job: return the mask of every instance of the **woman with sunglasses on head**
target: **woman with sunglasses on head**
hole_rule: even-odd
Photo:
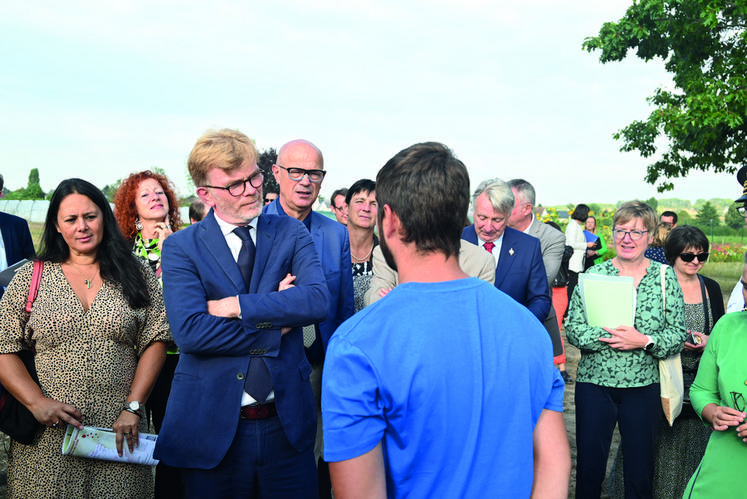
[[[626,497],[652,497],[654,462],[654,446],[662,414],[659,384],[658,361],[681,351],[685,340],[682,293],[673,270],[643,257],[656,224],[656,214],[649,205],[633,200],[622,205],[614,214],[612,234],[616,253],[614,258],[592,268],[586,273],[632,277],[636,293],[633,324],[602,328],[589,325],[582,300],[582,289],[577,287],[572,297],[565,326],[568,341],[581,350],[575,390],[577,459],[576,498],[600,498],[606,470],[606,464],[615,425],[619,427],[622,445],[625,449],[624,485]]]

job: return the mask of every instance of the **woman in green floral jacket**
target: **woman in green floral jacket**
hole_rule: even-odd
[[[656,214],[650,206],[637,200],[623,204],[614,214],[612,231],[617,257],[592,268],[589,272],[603,275],[632,277],[636,291],[636,304],[634,324],[610,328],[592,327],[586,322],[580,286],[574,291],[565,327],[569,342],[581,350],[575,390],[577,441],[577,463],[576,498],[600,497],[614,427],[618,423],[625,455],[624,477],[626,497],[652,497],[654,446],[662,413],[659,389],[658,360],[680,352],[686,339],[683,312],[683,296],[674,272],[668,266],[662,276],[660,264],[646,259],[644,254],[656,225]]]

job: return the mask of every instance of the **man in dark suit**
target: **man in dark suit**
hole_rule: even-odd
[[[2,212],[0,212],[0,233],[2,233],[2,246],[0,249],[0,272],[25,258],[30,259],[35,256],[35,250],[27,221],[22,218]],[[0,174],[0,197],[2,197],[2,190],[4,186],[4,178]],[[0,285],[0,299],[4,293],[5,288]]]
[[[542,322],[546,319],[551,307],[548,282],[542,256],[540,241],[536,238],[508,227],[509,218],[514,205],[514,196],[509,186],[500,179],[485,180],[479,185],[473,196],[473,217],[474,223],[463,230],[462,238],[485,249],[492,254],[497,263],[495,281],[495,287],[504,292],[526,307]]]
[[[329,308],[327,288],[312,238],[300,222],[291,218],[260,214],[262,207],[262,174],[256,163],[257,153],[251,140],[239,131],[223,130],[208,132],[200,138],[191,153],[187,164],[198,194],[212,210],[201,222],[171,235],[164,244],[162,261],[165,304],[173,334],[181,353],[155,455],[169,465],[179,467],[189,497],[317,497],[317,487],[313,451],[316,423],[313,396],[309,381],[311,367],[304,354],[302,325],[324,321]]]
[[[315,364],[323,361],[323,353],[332,334],[340,324],[354,313],[353,288],[349,239],[345,226],[312,210],[312,206],[317,200],[325,173],[322,152],[311,142],[299,139],[289,142],[281,147],[278,154],[277,162],[273,167],[273,173],[280,189],[279,198],[264,207],[263,214],[285,215],[295,218],[303,223],[310,232],[323,268],[330,295],[329,313],[326,320],[316,326],[316,337],[308,352],[311,362]]]
[[[522,179],[514,179],[507,182],[514,196],[514,206],[509,219],[509,227],[533,236],[540,240],[543,261],[550,289],[560,268],[562,258],[565,246],[565,234],[558,230],[536,219],[534,215],[534,208],[536,201],[536,193],[532,184]],[[551,305],[549,315],[544,321],[544,325],[550,336],[553,344],[553,351],[556,361],[565,381],[569,383],[570,379],[565,369],[565,362],[563,354],[564,350],[557,318],[555,308]]]
[[[354,298],[349,237],[345,226],[312,210],[312,206],[317,200],[325,174],[323,156],[320,150],[309,141],[299,139],[288,142],[280,148],[277,160],[272,169],[280,191],[279,197],[263,209],[263,214],[286,215],[301,221],[310,233],[323,268],[330,298],[327,319],[321,323],[309,324],[304,330],[304,343],[307,348],[307,356],[312,364],[311,380],[317,405],[318,423],[315,456],[319,464],[319,475],[320,495],[328,498],[331,488],[326,465],[322,462],[321,382],[324,353],[330,338],[337,327],[354,314]]]

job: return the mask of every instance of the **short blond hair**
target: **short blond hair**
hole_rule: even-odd
[[[253,140],[238,130],[228,129],[208,130],[198,139],[188,158],[188,169],[193,182],[197,188],[206,185],[208,172],[215,167],[225,171],[230,171],[238,168],[246,161],[256,165],[258,155]]]
[[[638,200],[626,202],[615,211],[613,218],[613,228],[620,224],[624,224],[635,218],[641,219],[649,234],[653,236],[656,229],[657,221],[657,217],[655,211],[647,204]]]

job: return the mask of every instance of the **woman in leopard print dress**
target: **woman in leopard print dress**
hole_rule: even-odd
[[[9,286],[0,303],[0,383],[29,409],[42,425],[30,446],[12,441],[8,467],[8,497],[91,498],[129,498],[152,497],[152,467],[61,455],[61,445],[67,424],[114,428],[119,446],[137,446],[138,434],[147,430],[147,424],[134,402],[145,403],[166,355],[166,343],[170,338],[160,287],[152,270],[137,259],[119,231],[109,204],[99,189],[80,178],[62,181],[53,195],[47,216],[39,258],[44,262],[42,278],[29,320],[23,325],[23,311],[31,280],[32,264],[24,266]],[[35,360],[41,387],[33,382],[14,353],[33,342],[36,350]]]

